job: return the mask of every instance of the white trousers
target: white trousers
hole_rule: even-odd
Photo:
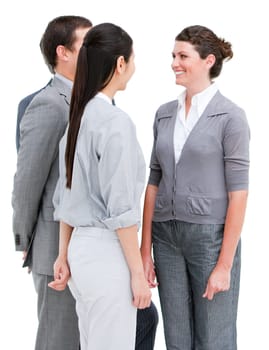
[[[98,228],[86,227],[80,227],[73,230],[68,250],[68,257],[71,273],[71,277],[69,281],[69,287],[76,301],[76,309],[79,321],[80,340],[81,344],[81,350],[135,350],[136,323],[136,314],[137,310],[132,304],[132,296],[130,278],[130,272],[126,261],[118,238],[116,232]]]

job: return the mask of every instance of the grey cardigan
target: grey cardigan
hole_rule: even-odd
[[[173,141],[174,129],[178,108],[177,100],[162,105],[157,111],[154,123],[154,141],[150,164],[149,184],[158,186],[158,190],[153,221],[165,221],[174,219],[199,224],[223,224],[225,220],[228,202],[228,192],[248,189],[249,157],[249,145],[250,133],[248,123],[243,110],[218,92],[214,96],[190,134],[183,148],[181,156],[177,164],[175,162]]]

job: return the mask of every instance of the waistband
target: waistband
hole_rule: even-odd
[[[115,231],[103,228],[95,227],[91,227],[87,226],[83,227],[79,226],[81,227],[75,227],[73,231],[72,236],[81,237],[91,237],[103,239],[107,239],[118,240],[118,236],[116,232]]]

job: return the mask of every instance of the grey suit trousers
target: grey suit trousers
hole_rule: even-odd
[[[35,287],[38,297],[38,328],[37,332],[35,350],[79,350],[79,338],[78,321],[75,309],[75,301],[70,292],[68,286],[63,292],[56,291],[48,287],[48,283],[53,280],[53,276],[49,276],[40,274],[32,273]]]

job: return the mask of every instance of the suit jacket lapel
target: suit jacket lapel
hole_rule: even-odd
[[[55,76],[54,77],[51,82],[51,85],[55,87],[58,91],[59,93],[64,99],[68,106],[70,105],[71,95],[72,90],[71,87],[62,80]]]

